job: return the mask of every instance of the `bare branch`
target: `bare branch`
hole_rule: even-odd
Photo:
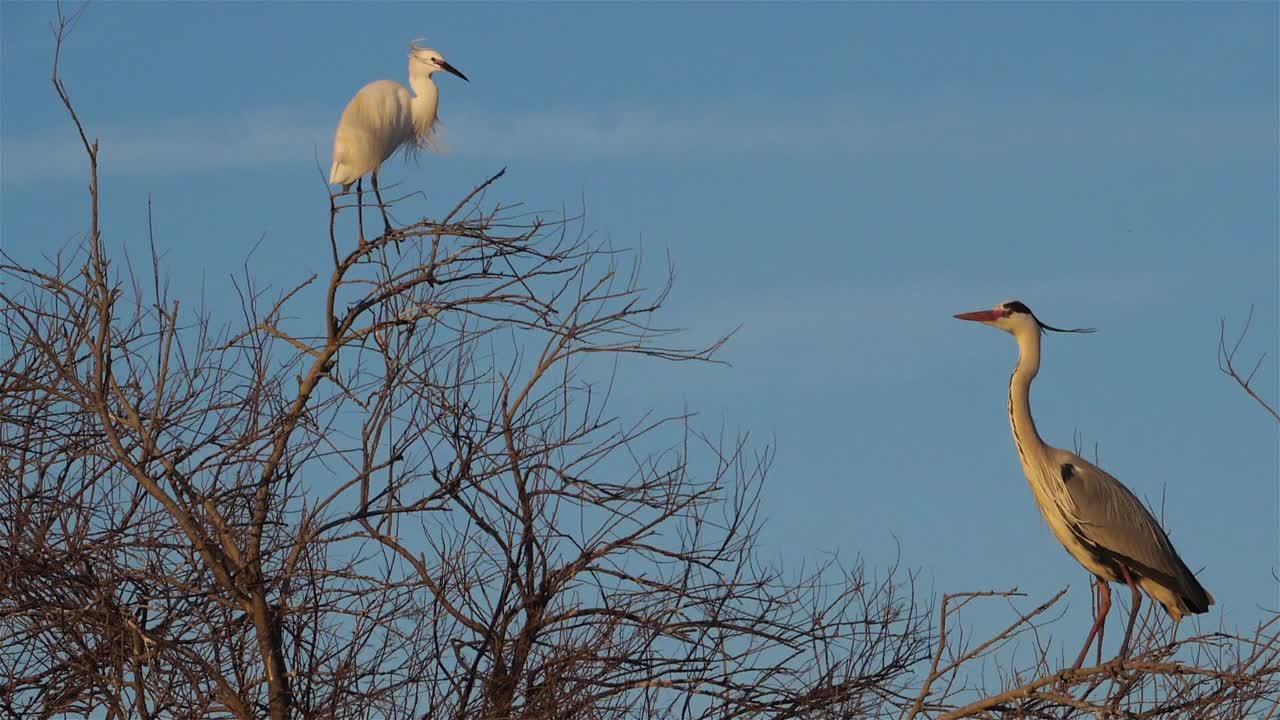
[[[1218,349],[1218,362],[1220,371],[1232,379],[1265,410],[1280,423],[1280,412],[1260,396],[1251,384],[1256,374],[1266,357],[1265,353],[1259,356],[1252,369],[1245,375],[1235,367],[1235,358],[1250,330],[1254,309],[1252,305],[1243,327],[1233,343],[1228,346],[1225,316],[1220,321],[1220,335]]]

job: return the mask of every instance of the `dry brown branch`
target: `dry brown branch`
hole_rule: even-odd
[[[1252,385],[1253,380],[1266,357],[1265,353],[1260,355],[1247,375],[1238,370],[1235,365],[1235,358],[1250,330],[1254,308],[1251,307],[1243,327],[1233,343],[1228,347],[1225,317],[1220,320],[1220,335],[1218,349],[1218,362],[1220,371],[1232,379],[1251,397],[1276,420],[1280,423],[1280,412],[1260,396]]]
[[[951,637],[946,623],[973,597],[1005,597],[1010,593],[982,593],[945,596],[940,617],[938,643],[918,697],[903,716],[909,718],[922,713],[940,720],[983,718],[1159,717],[1238,718],[1261,717],[1276,713],[1280,697],[1280,615],[1272,614],[1249,637],[1215,633],[1174,640],[1166,618],[1157,623],[1151,611],[1136,632],[1134,649],[1129,658],[1080,669],[1055,669],[1050,645],[1039,636],[1044,624],[1038,619],[1062,600],[1065,589],[1026,614],[1015,609],[1017,620],[978,644]],[[1020,659],[1018,652],[1000,652],[1013,639],[1023,635],[1035,638],[1030,655]],[[993,660],[1001,675],[998,687],[980,678],[984,659]],[[955,659],[944,666],[939,660],[945,656]],[[961,600],[953,607],[950,600]]]

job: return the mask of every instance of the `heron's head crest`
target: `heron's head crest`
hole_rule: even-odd
[[[1081,328],[1067,329],[1051,326],[1039,320],[1025,304],[1017,300],[1007,300],[990,310],[959,314],[954,317],[959,319],[979,322],[1015,335],[1028,332],[1090,333],[1095,331],[1090,328]]]
[[[1079,328],[1067,329],[1055,327],[1047,324],[1040,320],[1024,303],[1015,299],[1000,304],[997,309],[1002,311],[1006,317],[1017,315],[1029,316],[1042,333],[1048,332],[1067,333],[1091,333],[1096,331],[1092,328]]]

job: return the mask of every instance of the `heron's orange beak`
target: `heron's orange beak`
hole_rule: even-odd
[[[953,317],[962,320],[985,322],[992,322],[1004,316],[996,310],[986,310],[957,314]]]

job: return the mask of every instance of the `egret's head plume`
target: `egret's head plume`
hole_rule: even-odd
[[[409,51],[410,63],[410,76],[421,75],[429,77],[434,73],[440,71],[447,72],[469,82],[466,76],[448,63],[440,52],[424,45],[424,38],[418,38],[411,42]]]

